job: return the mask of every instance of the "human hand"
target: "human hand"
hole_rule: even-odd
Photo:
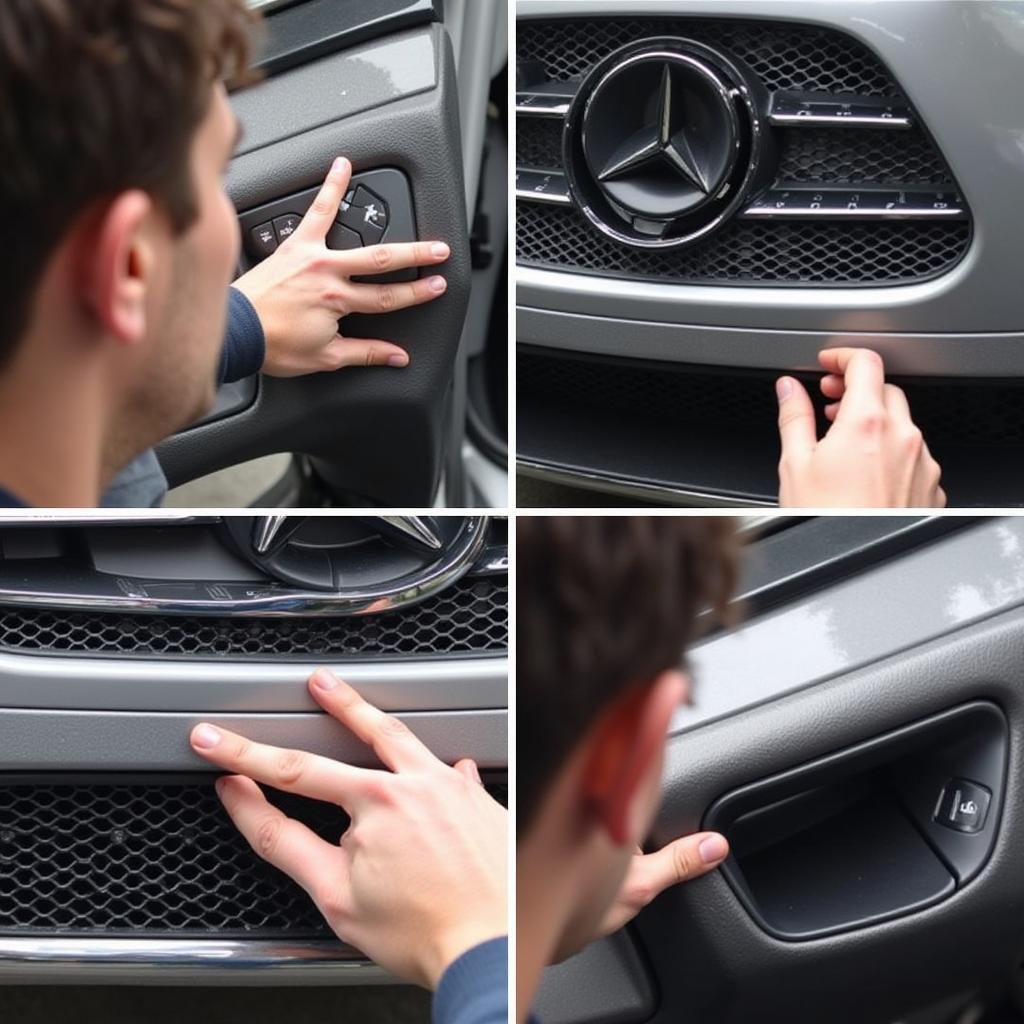
[[[615,900],[602,921],[595,939],[615,932],[631,920],[658,895],[670,886],[700,877],[719,866],[729,853],[728,841],[719,833],[700,832],[677,839],[656,852],[645,855],[638,847],[633,857],[623,883]]]
[[[428,302],[445,293],[447,280],[438,274],[411,282],[388,284],[352,283],[351,277],[443,263],[451,252],[444,242],[393,243],[342,251],[328,249],[325,241],[350,182],[352,167],[347,158],[336,159],[317,197],[293,234],[265,259],[233,284],[249,298],[258,313],[266,339],[266,355],[262,371],[271,376],[290,377],[349,366],[385,365],[404,368],[410,362],[407,352],[389,341],[342,337],[337,320],[351,313],[384,313]]]
[[[263,745],[209,724],[196,725],[190,736],[194,751],[234,775],[218,779],[217,791],[230,817],[258,854],[291,877],[305,889],[336,933],[396,976],[435,989],[446,967],[472,946],[507,933],[507,811],[484,790],[474,762],[467,759],[450,768],[435,757],[404,724],[367,703],[353,688],[322,667],[309,680],[310,694],[327,711],[371,747],[389,771],[359,768],[308,753]],[[352,821],[337,845],[324,841],[304,825],[286,816],[267,801],[256,782],[342,806]]]
[[[947,498],[939,484],[941,470],[912,419],[907,399],[901,388],[885,382],[883,361],[877,353],[866,349],[836,348],[819,352],[819,362],[826,372],[819,385],[829,402],[824,412],[831,425],[819,442],[813,406],[804,386],[792,377],[778,378],[777,387],[782,454],[779,465],[781,506],[799,507],[944,507]]]

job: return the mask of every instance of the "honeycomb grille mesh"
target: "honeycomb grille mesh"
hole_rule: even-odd
[[[636,250],[619,245],[591,228],[574,208],[521,202],[516,207],[516,246],[518,263],[571,271],[683,282],[713,281],[853,284],[926,278],[946,270],[963,256],[971,233],[967,222],[777,222],[735,221],[704,242],[682,250],[658,251]]]
[[[308,659],[371,656],[440,656],[505,652],[508,645],[507,604],[507,576],[464,578],[440,594],[406,610],[372,616],[302,619],[273,618],[257,619],[201,618],[55,611],[29,608],[0,608],[0,649],[84,655],[176,656],[194,658],[236,657],[240,656]]]
[[[631,278],[704,282],[822,283],[839,284],[906,282],[931,277],[950,269],[965,251],[970,233],[967,223],[927,224],[904,221],[874,224],[770,222],[753,225],[736,223],[704,242],[675,253],[644,253],[599,236],[575,211],[522,202],[517,205],[517,261],[524,264]],[[744,59],[769,90],[797,90],[901,98],[900,88],[884,66],[860,42],[832,29],[807,25],[734,20],[641,18],[623,19],[522,20],[518,23],[517,59],[530,75],[563,81],[578,77],[611,52],[631,41],[659,35],[683,35]],[[804,128],[775,130],[778,152],[777,183],[836,185],[893,185],[956,186],[944,160],[920,127],[902,131]],[[521,116],[517,119],[516,156],[517,166],[554,170],[561,168],[561,121]]]
[[[755,21],[690,19],[579,19],[540,22],[526,19],[517,22],[517,62],[539,62],[550,80],[564,81],[582,74],[596,62],[631,41],[657,35],[680,35],[732,53],[746,62],[770,90],[803,90],[881,96],[899,95],[898,87],[883,65],[860,43],[841,33],[814,26]]]
[[[777,175],[779,181],[852,184],[916,184],[953,185],[953,179],[944,161],[919,128],[898,131],[873,131],[866,129],[789,129],[784,132]]]
[[[724,430],[750,437],[774,433],[777,409],[774,391],[775,372],[750,370],[742,373],[706,372],[664,365],[643,367],[621,362],[554,357],[521,352],[517,360],[517,391],[522,401],[591,409],[659,423],[682,438],[683,428],[697,424],[702,430]],[[915,423],[920,427],[934,452],[953,446],[990,450],[994,446],[1024,446],[1024,385],[949,384],[896,380],[907,394]],[[821,400],[815,377],[802,376],[819,408],[819,428],[828,426],[820,415]]]
[[[167,937],[184,936],[259,938],[328,938],[332,935],[304,890],[256,856],[225,815],[210,783],[0,784],[0,933]],[[341,810],[330,805],[267,790],[270,800],[330,842],[337,842],[349,821]],[[503,783],[489,788],[498,799],[508,799]]]

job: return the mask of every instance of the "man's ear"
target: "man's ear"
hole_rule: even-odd
[[[120,194],[100,211],[84,218],[80,227],[81,279],[87,304],[108,334],[121,344],[136,344],[146,335],[146,290],[152,286],[153,256],[144,228],[153,206],[150,196],[139,190],[130,190]]]
[[[636,835],[639,818],[644,813],[647,795],[646,784],[656,766],[660,766],[671,717],[685,694],[687,685],[684,675],[679,670],[667,670],[650,683],[633,688],[605,711],[592,728],[584,775],[585,794],[589,807],[615,845],[636,844],[643,836]]]

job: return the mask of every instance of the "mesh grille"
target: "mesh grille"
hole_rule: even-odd
[[[184,934],[224,937],[331,938],[331,934],[310,899],[300,887],[256,856],[228,819],[210,784],[112,784],[0,785],[0,933],[147,935],[164,938]],[[332,843],[339,839],[349,821],[342,811],[329,805],[267,790],[270,800]],[[503,785],[488,788],[500,799],[508,799]]]
[[[596,62],[630,41],[658,35],[680,35],[725,50],[747,62],[768,88],[853,93],[876,96],[898,96],[898,86],[877,59],[861,44],[841,33],[815,26],[749,21],[690,19],[660,19],[535,21],[523,19],[517,23],[517,62],[536,61],[543,65],[548,79],[564,81],[582,74]]]
[[[889,184],[953,184],[953,179],[942,158],[918,128],[895,131],[804,129],[791,129],[784,132],[777,178],[781,181],[854,184],[866,183]]]
[[[464,578],[441,594],[407,610],[380,615],[321,619],[249,619],[193,618],[54,611],[25,608],[0,608],[0,648],[37,652],[99,655],[176,656],[199,658],[250,656],[318,658],[368,656],[438,656],[505,652],[508,645],[507,606],[507,577]]]
[[[626,363],[552,357],[521,352],[517,360],[517,392],[523,401],[602,410],[662,424],[670,431],[697,424],[703,430],[720,430],[748,435],[774,436],[777,410],[773,387],[777,375],[769,370],[740,373],[708,372],[664,364],[639,366]],[[1024,446],[1024,385],[956,384],[895,380],[907,394],[914,421],[921,428],[931,449],[939,455],[945,447]],[[821,411],[822,401],[815,377],[800,374]],[[819,426],[823,431],[827,425],[819,416]]]
[[[780,134],[780,153],[776,181],[833,184],[914,184],[953,185],[953,178],[941,157],[920,130],[886,131],[851,129],[834,130],[804,128],[783,130]],[[522,117],[517,122],[516,165],[553,171],[562,168],[561,147],[562,122],[554,119]]]
[[[516,123],[516,166],[553,170],[562,168],[561,144],[563,121],[559,119],[527,117],[519,117]]]
[[[926,278],[948,269],[964,254],[971,234],[967,222],[913,222],[879,223],[735,221],[703,243],[681,250],[648,252],[621,246],[590,228],[580,213],[571,208],[523,202],[516,206],[517,262],[565,270],[662,280],[693,281],[865,283]]]

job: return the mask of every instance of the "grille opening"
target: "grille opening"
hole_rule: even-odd
[[[858,41],[832,29],[795,23],[691,18],[524,20],[517,21],[517,63],[536,62],[543,66],[549,80],[567,81],[583,74],[593,64],[632,40],[659,35],[681,35],[729,52],[747,62],[768,89],[852,93],[869,96],[900,96],[900,91],[894,79],[876,57]]]
[[[465,577],[441,593],[407,609],[384,614],[336,618],[218,618],[66,611],[18,607],[0,607],[0,649],[31,653],[109,656],[153,656],[201,659],[236,657],[315,660],[365,657],[388,658],[504,654],[508,646],[508,585],[506,576]]]
[[[774,386],[778,371],[727,369],[544,353],[520,348],[517,376],[522,457],[570,467],[603,471],[664,484],[764,499],[776,495],[778,448]],[[948,381],[893,378],[907,393],[912,415],[943,470],[943,484],[951,505],[1014,505],[1024,502],[1024,487],[1010,474],[993,472],[994,465],[1017,464],[1024,449],[1024,381]],[[826,429],[817,375],[795,374],[805,382],[819,412],[819,437]]]
[[[522,265],[621,278],[659,281],[783,286],[823,284],[837,286],[901,284],[930,279],[952,269],[966,253],[971,237],[970,221],[805,222],[780,220],[755,223],[737,221],[685,250],[663,252],[638,250],[615,242],[597,231],[574,207],[549,206],[521,199],[517,204],[516,231],[517,262]],[[846,97],[883,97],[906,104],[904,95],[888,69],[859,41],[833,28],[782,22],[692,18],[582,18],[551,21],[527,19],[517,22],[517,62],[552,81],[574,81],[602,58],[631,41],[659,35],[679,35],[703,42],[745,61],[768,89],[831,94]],[[834,127],[772,129],[779,156],[773,187],[791,184],[839,188],[853,186],[957,188],[950,169],[924,129],[919,125],[906,130]],[[561,119],[517,117],[516,166],[551,171],[561,170]]]
[[[946,271],[965,254],[970,238],[970,225],[965,221],[837,222],[776,222],[736,221],[703,242],[681,250],[639,251],[618,244],[594,230],[574,208],[521,202],[516,204],[516,246],[518,263],[594,275],[680,282],[839,284],[878,284],[927,278]]]
[[[16,776],[0,781],[0,933],[11,936],[180,937],[330,939],[334,937],[305,891],[254,853],[223,811],[210,779],[141,777],[137,780],[83,780],[23,781]],[[339,807],[265,789],[271,802],[330,842],[337,842],[349,821]],[[491,794],[507,805],[506,778],[494,772],[485,781]]]

